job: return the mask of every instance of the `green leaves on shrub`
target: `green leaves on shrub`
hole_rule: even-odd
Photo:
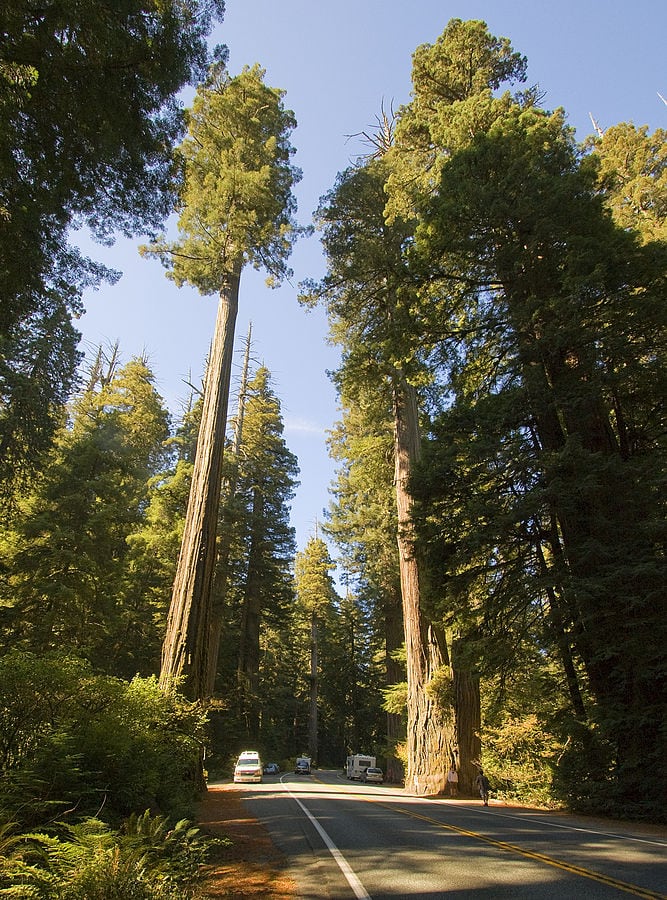
[[[30,828],[62,817],[68,809],[69,820],[97,816],[116,823],[132,813],[148,808],[179,817],[187,814],[198,789],[198,770],[206,717],[200,706],[188,703],[175,694],[165,695],[154,678],[136,678],[129,682],[95,674],[86,662],[66,654],[54,653],[39,657],[29,653],[11,652],[0,660],[0,817],[15,819]]]

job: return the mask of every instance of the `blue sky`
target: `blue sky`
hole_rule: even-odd
[[[308,223],[320,197],[332,187],[336,174],[348,166],[363,148],[355,134],[372,128],[383,105],[388,109],[410,101],[411,54],[419,44],[435,42],[451,18],[486,20],[492,34],[507,37],[528,60],[528,84],[540,84],[546,108],[563,107],[581,139],[592,132],[590,113],[603,128],[625,120],[654,129],[667,127],[667,107],[657,94],[667,97],[667,3],[649,0],[562,0],[558,3],[523,0],[412,1],[380,0],[227,0],[227,15],[211,39],[228,45],[231,74],[257,62],[265,68],[267,84],[286,90],[285,105],[294,111],[299,125],[292,136],[303,177],[297,189],[300,222]],[[291,509],[300,548],[309,539],[329,502],[328,488],[335,472],[326,450],[326,434],[337,418],[336,397],[325,371],[336,366],[336,353],[326,344],[327,324],[321,312],[306,312],[296,302],[299,281],[324,274],[324,263],[316,235],[298,244],[291,261],[295,278],[277,290],[266,289],[263,273],[243,273],[236,336],[236,374],[242,358],[242,345],[250,321],[253,328],[253,359],[271,370],[274,389],[282,403],[286,443],[299,459],[301,484]],[[113,248],[86,246],[91,254],[125,273],[117,284],[85,295],[86,313],[79,322],[85,351],[118,340],[123,361],[143,352],[148,356],[167,406],[177,417],[188,392],[184,381],[199,383],[215,320],[216,298],[171,285],[158,262],[139,258],[139,240],[119,240]]]

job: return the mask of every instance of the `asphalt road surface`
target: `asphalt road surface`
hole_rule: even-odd
[[[387,900],[401,898],[463,900],[470,897],[480,900],[545,900],[552,897],[561,900],[609,900],[626,896],[667,899],[667,830],[653,829],[493,804],[485,808],[480,801],[413,798],[393,786],[366,785],[347,781],[341,771],[315,770],[311,776],[266,776],[262,784],[238,785],[251,812],[266,826],[273,839],[287,857],[301,897],[310,900]]]

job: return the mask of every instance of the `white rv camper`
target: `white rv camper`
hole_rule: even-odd
[[[302,756],[296,758],[295,769],[295,774],[311,774],[311,758]]]
[[[376,757],[363,754],[357,754],[352,756],[348,756],[346,762],[346,777],[350,780],[361,780],[363,774],[367,768],[376,766]]]

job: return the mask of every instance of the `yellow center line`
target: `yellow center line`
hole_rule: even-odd
[[[367,800],[389,810],[411,817],[486,843],[497,848],[558,868],[572,874],[578,875],[648,900],[667,900],[667,895],[660,893],[610,877],[576,865],[558,860],[538,852],[529,850],[506,842],[493,839],[477,832],[473,832],[403,808],[395,806],[367,797]]]

